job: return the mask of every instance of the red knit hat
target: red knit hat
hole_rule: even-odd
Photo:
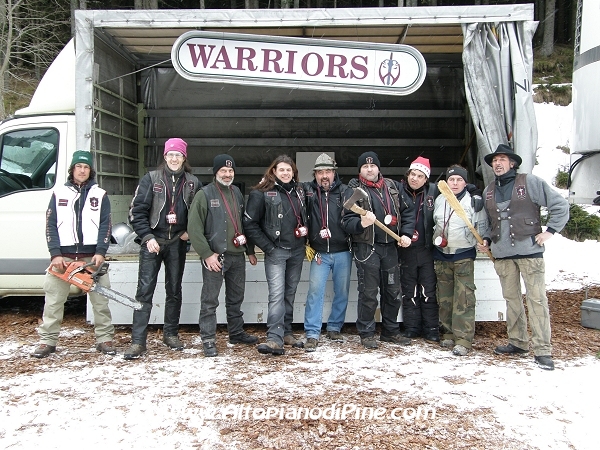
[[[429,159],[419,156],[412,162],[409,169],[415,169],[420,171],[424,173],[425,174],[427,178],[429,178],[431,172]]]

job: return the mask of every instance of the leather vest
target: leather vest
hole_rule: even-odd
[[[283,214],[283,210],[281,193],[277,187],[274,187],[273,189],[263,192],[265,207],[265,212],[263,220],[264,226],[264,232],[272,242],[277,242],[281,234]],[[301,206],[300,213],[302,218],[303,224],[307,224],[306,206],[304,200],[305,196],[303,188],[300,185],[295,188]]]
[[[163,179],[163,171],[161,170],[150,171],[150,176],[152,181],[151,188],[155,185],[162,185],[162,189],[155,189],[154,192],[149,218],[150,226],[153,230],[158,225],[160,218],[160,214],[165,206],[167,185]],[[195,176],[187,172],[184,172],[185,182],[184,180],[185,185],[183,189],[182,196],[186,209],[189,210],[195,194],[199,186],[199,181]]]
[[[206,221],[204,225],[204,233],[212,251],[219,254],[224,254],[227,250],[228,243],[227,238],[227,223],[231,222],[225,206],[223,203],[223,198],[216,187],[214,182],[202,188],[206,198],[207,204],[207,214]],[[236,220],[239,232],[242,233],[242,226],[241,219],[244,209],[244,199],[240,191],[236,186],[232,186],[232,191],[237,205],[229,205],[232,214],[237,214]],[[224,193],[226,199],[229,201],[228,195]]]
[[[510,201],[505,210],[500,210],[496,202],[495,195],[495,186],[492,182],[488,188],[485,201],[485,205],[490,218],[491,232],[490,237],[495,244],[501,238],[501,223],[505,221],[505,225],[510,227],[510,236],[512,241],[516,240],[521,241],[531,236],[542,233],[540,211],[539,206],[533,203],[527,191],[526,174],[517,174],[515,178]]]

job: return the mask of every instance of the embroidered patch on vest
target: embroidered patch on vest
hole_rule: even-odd
[[[220,207],[220,203],[219,199],[211,199],[210,203],[210,207],[213,208],[218,208]]]
[[[494,191],[488,191],[486,194],[486,200],[492,200],[494,193]]]
[[[92,210],[97,210],[98,208],[99,203],[99,199],[96,197],[91,197],[90,200],[90,205]]]
[[[59,199],[58,202],[58,206],[68,206],[68,200],[66,199]]]
[[[526,190],[524,185],[520,185],[516,187],[516,193],[518,198],[521,199],[525,199],[526,197]]]
[[[273,197],[277,196],[277,192],[269,191],[266,193],[268,197]]]
[[[434,201],[433,196],[427,196],[426,201],[426,205],[428,210],[430,210],[430,211],[434,209]]]
[[[155,183],[153,186],[153,192],[161,193],[163,192],[163,188],[162,184],[158,183]]]

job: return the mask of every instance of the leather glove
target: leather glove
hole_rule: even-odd
[[[471,196],[471,205],[474,209],[476,213],[482,210],[484,206],[484,202],[482,198],[482,191],[476,185],[472,184],[467,184],[466,187],[467,190]]]

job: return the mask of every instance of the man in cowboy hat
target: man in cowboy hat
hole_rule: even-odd
[[[484,243],[477,246],[479,251],[486,251],[490,248],[495,259],[494,266],[500,279],[502,290],[507,306],[507,326],[509,341],[507,345],[500,345],[495,348],[496,354],[528,355],[529,339],[521,290],[521,276],[525,282],[527,307],[532,335],[532,345],[536,362],[542,369],[553,370],[550,321],[548,303],[545,290],[545,267],[543,258],[544,244],[554,233],[561,231],[569,219],[569,206],[567,201],[541,178],[531,174],[518,174],[517,170],[522,160],[508,145],[500,144],[494,153],[484,156],[485,162],[492,167],[496,179],[486,187],[483,196],[490,225],[483,237]],[[540,212],[542,205],[548,209],[549,215],[546,231],[542,230]]]

